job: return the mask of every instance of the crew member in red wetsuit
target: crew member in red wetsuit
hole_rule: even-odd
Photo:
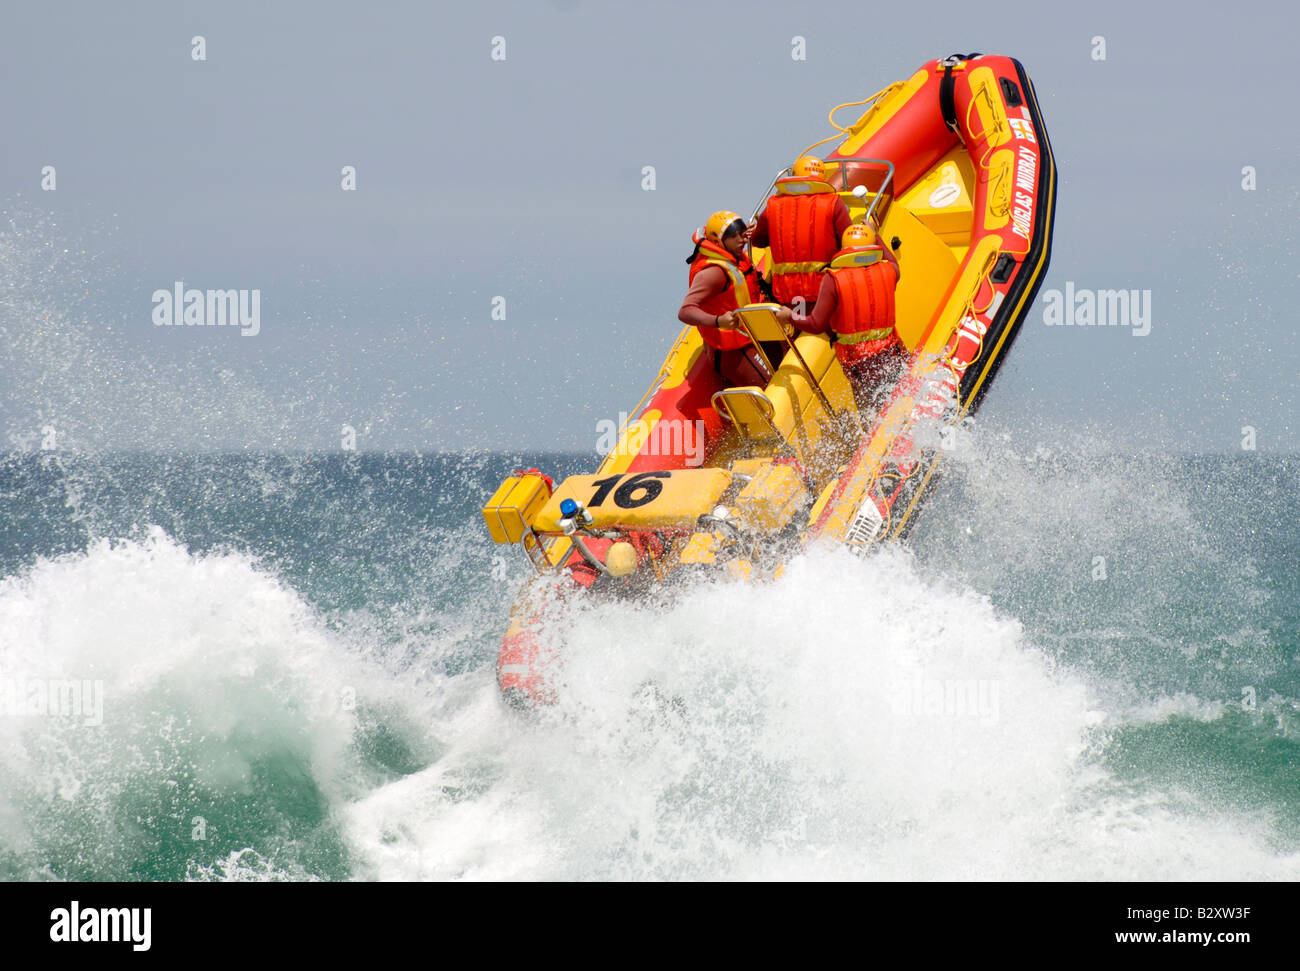
[[[828,333],[834,342],[836,355],[850,379],[860,410],[899,373],[909,352],[898,336],[895,324],[895,291],[901,272],[896,257],[870,227],[854,224],[843,233],[841,250],[834,255],[822,278],[813,312],[803,321],[786,308],[777,314],[781,320],[809,333]]]
[[[719,373],[732,385],[765,385],[770,376],[744,332],[736,330],[735,309],[761,300],[758,276],[747,253],[747,228],[743,219],[734,212],[718,211],[709,218],[702,235],[698,232],[694,235],[695,249],[687,261],[690,265],[689,288],[677,315],[683,323],[697,327],[704,341],[711,349]]]
[[[754,246],[771,248],[771,288],[776,301],[807,314],[811,312],[818,296],[822,273],[838,249],[842,234],[851,224],[851,215],[846,205],[827,180],[822,160],[814,156],[801,156],[792,167],[792,175],[777,180],[772,194],[754,226],[750,242]]]

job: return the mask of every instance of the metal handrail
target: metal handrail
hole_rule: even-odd
[[[831,404],[821,385],[796,345],[791,332],[782,327],[782,338],[789,352],[792,352],[806,376],[811,386],[821,403],[832,417],[838,417],[838,413]],[[739,321],[742,328],[762,357],[767,361],[767,356],[762,348],[762,344],[751,330],[747,321],[740,314]],[[779,364],[768,361],[772,374],[768,382],[775,379]]]
[[[758,204],[753,211],[749,220],[750,223],[754,222],[770,195],[777,181],[783,177],[791,173],[791,168],[787,167],[778,171],[761,197]]]
[[[850,162],[863,162],[880,164],[887,167],[886,175],[879,188],[874,192],[872,201],[863,219],[864,223],[870,220],[880,199],[893,181],[895,173],[895,165],[886,159],[852,156],[829,159],[827,161],[835,164]],[[765,191],[750,217],[749,222],[754,222],[771,194],[777,181],[792,172],[791,167],[786,167],[778,172]],[[842,187],[839,191],[849,191],[846,170],[842,164],[839,170]]]
[[[739,430],[743,430],[743,426],[731,412],[727,399],[729,395],[741,395],[757,399],[760,403],[758,410],[777,439],[785,439],[772,420],[776,409],[770,399],[762,392],[745,388],[730,388],[715,392],[711,397],[711,405],[718,414],[724,417]],[[722,408],[717,407],[721,398]]]
[[[851,162],[859,162],[874,163],[886,166],[886,174],[879,187],[874,191],[872,200],[862,220],[864,224],[869,222],[886,190],[890,188],[895,174],[895,166],[891,161],[884,159],[852,156],[826,160],[832,163],[840,163],[839,172],[843,188],[839,191],[848,191],[847,173],[845,167],[842,163]]]

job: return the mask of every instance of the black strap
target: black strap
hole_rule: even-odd
[[[954,63],[948,62],[945,66],[939,93],[940,107],[943,119],[946,125],[952,132],[960,134],[957,119],[955,101],[955,79],[953,75]]]
[[[772,362],[772,366],[774,369],[779,367],[786,352],[786,346],[784,342],[780,341],[767,341],[761,343],[762,349],[768,360]]]
[[[956,54],[951,55],[941,62],[944,66],[944,76],[941,82],[939,96],[941,113],[946,126],[954,133],[960,135],[955,104],[955,79],[953,71],[957,64],[977,58],[981,56],[977,51],[966,55]]]

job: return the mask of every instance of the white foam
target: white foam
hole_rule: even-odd
[[[355,717],[342,702],[346,688],[363,684],[363,675],[334,644],[301,598],[238,553],[195,556],[154,528],[144,542],[95,542],[86,552],[40,561],[23,575],[0,580],[0,679],[93,681],[103,685],[102,725],[87,725],[84,719],[27,712],[0,715],[0,846],[38,857],[46,843],[85,839],[92,873],[97,838],[111,839],[122,823],[116,815],[122,795],[134,785],[227,793],[245,791],[257,760],[282,754],[304,768],[327,799],[340,799],[356,790],[349,756]],[[151,826],[190,829],[193,816],[222,827],[202,800],[180,799],[181,819],[155,819]]]
[[[1165,722],[1173,718],[1186,718],[1208,723],[1221,719],[1230,708],[1224,702],[1217,700],[1206,701],[1186,692],[1179,692],[1172,695],[1160,697],[1147,703],[1135,706],[1124,713],[1124,723],[1132,725],[1149,724]]]
[[[1105,710],[1092,686],[1033,647],[1017,623],[968,589],[922,574],[910,553],[892,548],[865,559],[824,550],[796,559],[779,583],[703,586],[667,609],[603,602],[568,614],[561,703],[531,719],[503,708],[489,665],[450,677],[433,664],[441,643],[413,643],[389,656],[387,671],[358,666],[366,632],[332,633],[295,593],[237,553],[194,556],[156,530],[146,542],[104,542],[0,582],[0,675],[102,679],[106,693],[102,729],[50,717],[0,718],[0,845],[43,873],[50,826],[108,827],[117,797],[137,779],[165,780],[189,769],[207,787],[237,792],[257,759],[272,751],[290,751],[326,795],[345,836],[357,878],[381,879],[1297,879],[1300,857],[1277,852],[1277,831],[1267,812],[1210,807],[1193,792],[1116,779],[1105,767],[1108,733],[1129,724],[1180,716],[1216,717],[1203,703],[1182,695],[1135,711]],[[428,768],[378,788],[351,749],[358,720],[329,701],[350,685],[386,702],[436,756]],[[297,861],[260,844],[190,869],[192,879],[309,879]]]
[[[1300,876],[1300,858],[1274,854],[1267,819],[1208,811],[1182,792],[1134,791],[1110,777],[1098,756],[1106,744],[1107,718],[1086,685],[1028,645],[1018,625],[971,592],[921,578],[906,552],[891,550],[867,559],[823,552],[797,559],[781,582],[765,586],[727,585],[702,589],[665,612],[606,603],[569,617],[562,703],[532,723],[507,716],[498,704],[490,677],[480,672],[447,685],[463,701],[435,728],[451,745],[438,764],[358,801],[345,813],[350,841],[365,876],[406,879],[1113,879],[1272,878]],[[925,704],[925,685],[997,685],[996,704],[980,712]]]

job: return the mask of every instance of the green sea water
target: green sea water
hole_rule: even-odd
[[[0,466],[0,877],[7,880],[356,879],[1294,879],[1300,876],[1300,476],[1294,456],[1119,456],[1085,448],[1021,447],[974,433],[958,444],[909,544],[860,559],[834,550],[800,557],[777,584],[707,586],[674,603],[578,605],[567,620],[567,693],[555,710],[525,719],[498,700],[493,665],[512,597],[531,570],[520,553],[490,543],[477,510],[504,473],[531,464],[561,477],[595,464],[581,455],[361,455],[9,454]],[[66,680],[100,687],[100,724],[87,699],[77,713],[38,711],[30,693]],[[982,690],[978,712],[926,707],[935,691]]]

